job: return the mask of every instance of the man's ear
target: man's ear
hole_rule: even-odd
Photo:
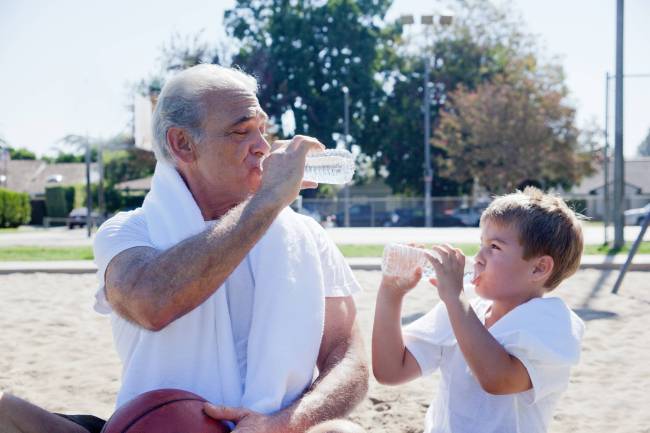
[[[545,255],[535,259],[535,262],[533,270],[533,279],[536,281],[546,281],[550,276],[554,268],[554,261],[552,257],[547,255]]]
[[[193,163],[199,157],[196,153],[196,145],[190,133],[186,129],[178,127],[170,127],[167,131],[167,140],[170,146],[170,149],[176,159],[186,163]]]

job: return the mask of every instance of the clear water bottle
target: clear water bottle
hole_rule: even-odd
[[[423,277],[428,278],[435,278],[435,270],[426,255],[438,258],[436,252],[398,243],[392,243],[385,246],[382,261],[382,272],[388,276],[395,276],[408,275],[414,271],[417,266],[421,267],[423,271]],[[474,261],[470,258],[466,258],[465,262],[464,277],[464,286],[471,285],[474,275]]]
[[[342,149],[327,149],[323,151],[311,152],[307,154],[303,180],[320,183],[337,184],[344,184],[350,181],[354,175],[355,167],[355,158],[349,151]]]

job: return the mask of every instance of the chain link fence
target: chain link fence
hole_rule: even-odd
[[[347,207],[350,227],[421,227],[425,225],[424,198],[392,196],[377,198],[351,197]],[[490,199],[475,200],[468,196],[453,196],[448,197],[432,197],[433,227],[478,226],[482,211],[489,205]],[[340,198],[316,199],[304,199],[300,197],[293,205],[294,209],[312,217],[328,227],[345,226],[346,201]],[[606,207],[602,195],[572,195],[566,194],[562,196],[570,207],[579,213],[595,221],[604,221]],[[650,202],[650,194],[625,197],[623,209],[628,209],[641,207]],[[611,201],[608,207],[610,222],[612,206]]]

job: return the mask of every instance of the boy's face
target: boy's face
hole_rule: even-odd
[[[498,301],[518,303],[531,297],[538,289],[531,279],[535,266],[535,260],[528,261],[523,259],[523,248],[519,241],[519,234],[516,227],[498,224],[489,220],[482,224],[481,237],[481,247],[475,258],[475,276],[476,293],[483,298]]]

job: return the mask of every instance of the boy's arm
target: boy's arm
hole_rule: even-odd
[[[525,391],[532,388],[532,382],[526,368],[519,359],[509,354],[484,326],[478,318],[464,295],[463,284],[464,256],[460,250],[449,247],[433,247],[442,259],[431,259],[437,278],[430,281],[437,287],[441,299],[445,304],[453,330],[460,348],[468,365],[485,391],[491,394],[511,394]]]
[[[503,347],[489,332],[480,321],[462,293],[457,297],[451,298],[445,301],[451,324],[460,348],[469,366],[484,390],[491,394],[511,394],[525,391],[532,388],[532,383],[527,370],[520,360],[506,351]]]
[[[421,370],[415,358],[405,347],[401,327],[401,309],[403,297],[409,289],[403,290],[395,279],[384,277],[379,289],[374,319],[372,339],[372,359],[373,373],[378,382],[385,384],[395,385],[407,382],[421,376]],[[421,272],[417,271],[417,277],[411,287],[415,286],[420,278]]]

